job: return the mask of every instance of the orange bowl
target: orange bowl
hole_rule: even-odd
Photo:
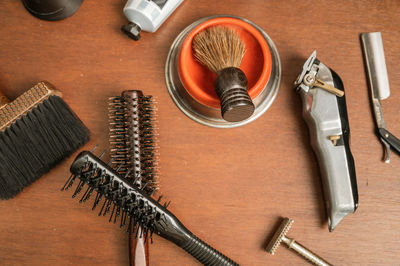
[[[267,42],[260,32],[254,27],[245,21],[229,17],[220,17],[208,20],[200,24],[190,32],[182,44],[178,59],[178,70],[179,76],[183,85],[187,91],[195,100],[204,105],[215,108],[220,108],[220,101],[215,91],[214,84],[216,75],[194,58],[192,50],[192,42],[195,35],[206,28],[217,25],[221,26],[235,28],[245,45],[246,49],[242,63],[240,68],[245,74],[248,80],[249,90],[249,94],[252,99],[256,98],[264,89],[270,77],[272,64],[270,51]]]

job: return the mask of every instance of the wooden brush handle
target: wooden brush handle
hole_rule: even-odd
[[[248,118],[253,114],[255,107],[248,93],[248,82],[246,77],[243,71],[238,68],[234,67],[230,67],[221,70],[218,74],[215,84],[216,92],[220,100],[221,104],[221,114],[224,120],[231,122],[238,122],[244,120]]]
[[[4,106],[10,102],[10,101],[0,90],[0,108]]]
[[[134,236],[136,236],[134,231],[131,227],[129,234],[129,265],[132,266],[149,266],[149,243],[148,238],[145,242],[144,236],[140,237],[140,230],[137,237]]]

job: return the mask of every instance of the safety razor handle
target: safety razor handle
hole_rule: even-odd
[[[300,91],[303,103],[303,115],[309,128],[311,143],[319,165],[322,179],[326,209],[327,209],[329,230],[332,231],[346,215],[352,213],[356,210],[358,202],[358,197],[355,173],[354,160],[350,151],[349,140],[350,129],[348,123],[345,101],[345,96],[339,97],[334,94],[324,90],[314,87],[307,92]],[[344,91],[343,85],[339,77],[332,71],[320,62],[318,77],[336,88]]]

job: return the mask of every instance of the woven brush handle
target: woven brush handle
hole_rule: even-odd
[[[10,101],[0,90],[0,108],[9,103]]]
[[[188,242],[182,248],[194,257],[203,264],[206,265],[216,266],[219,265],[233,266],[240,265],[230,259],[204,242],[198,238],[196,236],[192,235]]]

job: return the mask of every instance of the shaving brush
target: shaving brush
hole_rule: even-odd
[[[245,46],[235,29],[221,26],[213,26],[202,31],[195,36],[192,43],[194,57],[201,63],[217,75],[215,83],[215,89],[221,103],[221,114],[224,120],[231,122],[238,122],[247,119],[253,114],[255,107],[248,93],[248,82],[246,76],[240,67],[245,51]]]

